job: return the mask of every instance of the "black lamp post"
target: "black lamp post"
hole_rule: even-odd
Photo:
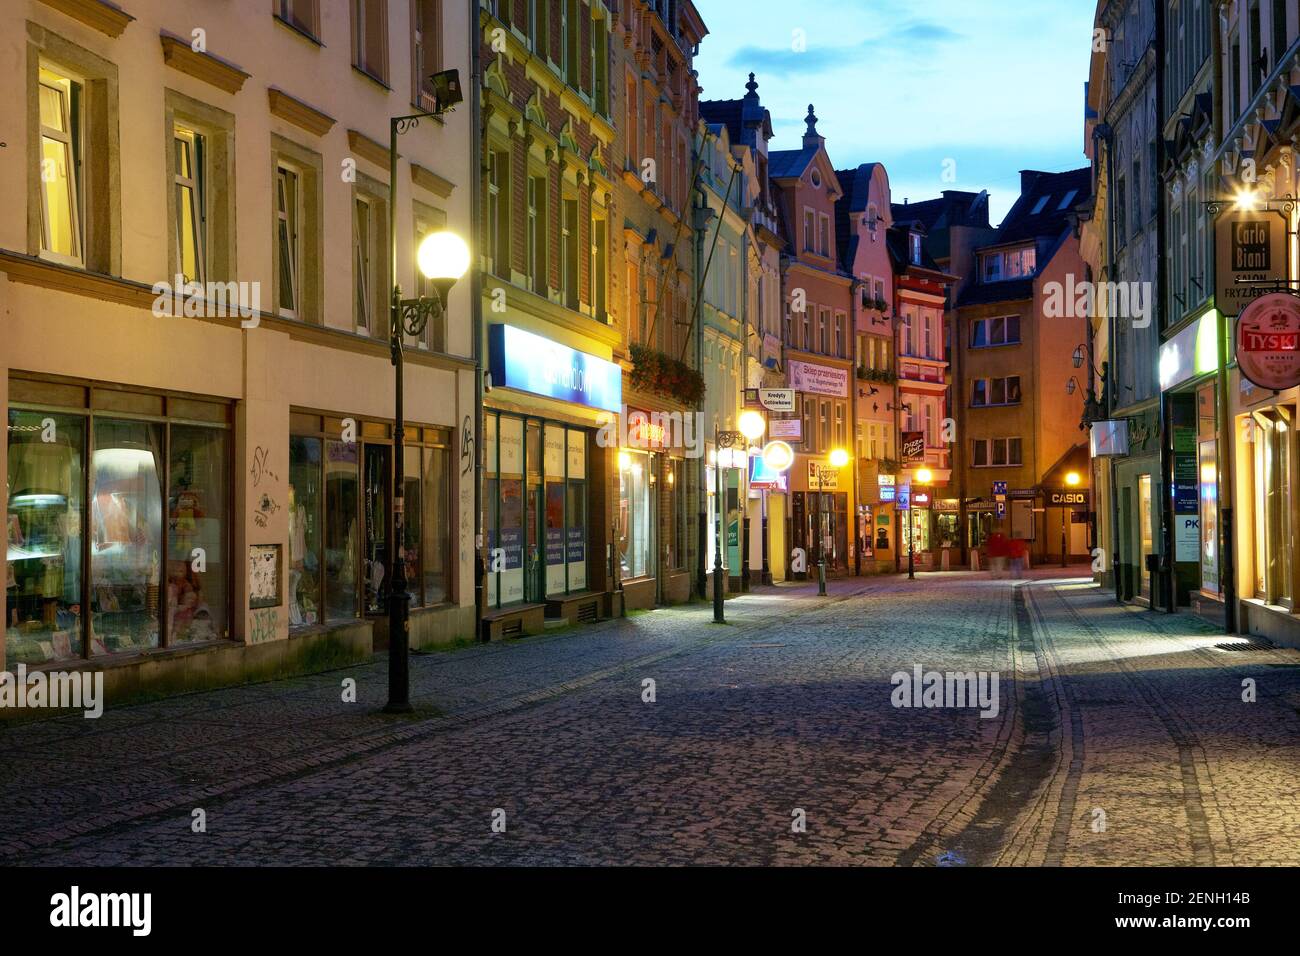
[[[916,489],[914,487],[910,492],[906,519],[908,534],[908,580],[915,580],[914,556],[915,552],[916,523],[914,518]],[[921,468],[916,473],[917,487],[925,487],[932,479],[932,474],[928,468]]]
[[[725,505],[723,474],[723,450],[727,451],[728,465],[731,454],[731,449],[735,447],[747,448],[747,438],[741,431],[727,430],[720,430],[715,427],[715,495],[717,512],[713,591],[714,623],[725,623],[723,589],[723,528]]]
[[[409,693],[409,597],[403,549],[404,533],[404,479],[403,338],[407,335],[419,338],[430,320],[444,314],[448,291],[469,266],[469,251],[463,240],[449,232],[436,232],[423,239],[417,254],[418,269],[431,281],[435,295],[403,300],[397,274],[397,229],[396,225],[397,137],[418,125],[421,119],[450,111],[461,98],[456,70],[434,75],[435,111],[390,119],[390,164],[389,209],[391,297],[390,306],[390,352],[395,371],[395,392],[393,446],[393,527],[391,552],[393,568],[389,586],[389,690],[385,713],[404,713],[412,710]]]

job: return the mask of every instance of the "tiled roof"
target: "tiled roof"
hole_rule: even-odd
[[[1033,278],[1025,278],[988,283],[970,282],[962,291],[957,302],[958,307],[1008,301],[1018,301],[1033,298]]]
[[[818,151],[815,147],[806,147],[796,150],[786,150],[770,151],[769,156],[769,174],[771,178],[796,178],[801,176]]]
[[[1061,173],[1052,173],[1027,170],[1021,172],[1022,188],[1020,197],[999,226],[998,244],[1026,239],[1055,239],[1070,225],[1070,217],[1075,207],[1087,200],[1091,194],[1092,171],[1089,166]]]

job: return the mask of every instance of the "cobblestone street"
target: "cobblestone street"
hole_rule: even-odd
[[[523,640],[415,656],[412,666],[415,717],[383,717],[386,663],[113,709],[98,720],[66,718],[0,729],[0,855],[7,864],[856,864],[889,865],[1299,864],[1300,653],[1222,636],[1194,618],[1123,608],[1071,569],[1015,581],[965,573],[834,581],[823,598],[812,585],[762,589],[727,603],[728,626],[714,626],[706,604],[667,609]],[[998,713],[984,720],[976,707],[902,708],[891,704],[892,673],[924,671],[990,671],[1000,675]],[[341,683],[357,680],[359,703],[342,703]],[[1257,701],[1242,702],[1244,678],[1255,680]],[[207,832],[192,832],[194,809],[205,811]],[[492,830],[497,809],[504,811],[505,833]],[[645,680],[654,680],[654,702],[643,701]]]

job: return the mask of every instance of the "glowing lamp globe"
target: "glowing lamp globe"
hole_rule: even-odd
[[[849,461],[849,454],[845,449],[837,448],[831,451],[829,457],[829,461],[832,466],[836,468],[841,468],[847,465]]]
[[[762,414],[752,409],[743,412],[739,415],[737,423],[739,431],[750,441],[755,441],[761,437],[765,430],[765,421]]]
[[[467,272],[470,262],[470,251],[466,243],[455,233],[444,230],[431,233],[422,240],[417,251],[417,262],[420,272],[427,278],[448,288]]]

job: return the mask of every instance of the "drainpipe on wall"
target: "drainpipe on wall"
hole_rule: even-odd
[[[697,562],[697,593],[701,600],[708,599],[707,582],[707,542],[710,529],[707,509],[708,487],[707,468],[708,458],[706,450],[700,457],[698,481]],[[704,377],[703,357],[703,317],[699,302],[703,287],[703,230],[697,226],[693,231],[694,239],[694,265],[695,273],[693,306],[695,310],[694,334],[695,342],[695,368]],[[706,394],[702,394],[697,406],[698,422],[704,420]],[[696,205],[691,214],[698,219],[702,206]],[[705,434],[700,434],[700,444],[705,444]]]
[[[1228,397],[1230,376],[1227,366],[1230,330],[1226,317],[1215,302],[1218,346],[1217,384],[1218,452],[1219,563],[1220,586],[1224,601],[1225,634],[1237,633],[1234,511],[1235,507],[1235,452],[1234,445],[1235,429],[1232,425]],[[1222,143],[1223,125],[1221,102],[1223,84],[1222,41],[1216,18],[1212,16],[1211,38],[1213,117],[1213,126],[1216,146]],[[1217,263],[1213,255],[1210,260],[1217,269]],[[1214,223],[1208,223],[1209,229],[1213,234]]]
[[[1161,505],[1163,553],[1161,565],[1163,571],[1166,611],[1174,614],[1176,591],[1174,554],[1173,475],[1173,457],[1170,397],[1162,388],[1159,402],[1160,424]],[[1157,2],[1156,9],[1155,46],[1156,50],[1156,95],[1160,125],[1157,140],[1157,169],[1163,169],[1165,159],[1164,122],[1166,118],[1165,62],[1166,50],[1165,35],[1167,10],[1165,2]],[[1167,305],[1168,293],[1166,282],[1168,270],[1166,257],[1162,252],[1167,248],[1166,199],[1164,187],[1156,189],[1157,229],[1157,279],[1161,302]],[[1168,324],[1167,307],[1158,309],[1161,338]],[[1155,606],[1155,590],[1153,581],[1151,606]]]
[[[486,589],[485,534],[483,509],[484,447],[484,393],[482,289],[481,271],[475,262],[471,272],[470,299],[474,372],[475,378],[474,487],[475,623],[476,637],[482,638],[482,623],[486,610]],[[470,246],[476,257],[479,251],[482,129],[481,124],[481,80],[479,6],[478,0],[470,0],[467,4],[472,40],[470,47],[471,172],[470,181]]]
[[[1124,601],[1126,597],[1123,578],[1121,542],[1125,543],[1119,520],[1119,496],[1118,471],[1114,457],[1109,456],[1107,462],[1110,490],[1111,548],[1110,562],[1117,601]],[[1115,201],[1113,129],[1104,122],[1094,128],[1094,136],[1105,144],[1107,176],[1107,228],[1106,233],[1107,255],[1107,281],[1115,281]],[[1107,334],[1110,362],[1107,376],[1103,383],[1103,401],[1106,417],[1110,418],[1118,401],[1118,356],[1116,352],[1116,318],[1112,310],[1107,308]],[[1158,172],[1154,171],[1157,177],[1157,219],[1163,215],[1162,190],[1158,181]],[[1160,335],[1157,324],[1157,340]]]

